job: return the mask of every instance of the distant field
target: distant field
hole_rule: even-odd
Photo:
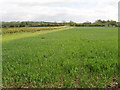
[[[5,41],[17,39],[22,38],[29,37],[37,35],[44,34],[52,32],[60,31],[65,30],[73,27],[67,27],[63,26],[61,27],[33,27],[29,28],[31,27],[27,28],[23,27],[24,28],[6,28],[2,29],[2,34],[3,32],[2,36],[4,37],[2,37],[3,41]],[[24,31],[22,30],[21,32],[21,29],[26,29]],[[18,32],[12,32],[14,31],[20,31]],[[15,30],[12,30],[13,29]],[[7,33],[4,33],[5,32]]]
[[[118,55],[118,32],[117,28],[89,27],[69,27],[71,28],[66,27],[68,28],[55,29],[53,29],[57,31],[52,32],[46,31],[46,33],[40,33],[43,31],[31,32],[32,31],[26,32],[20,32],[9,34],[4,33],[3,36],[3,87],[12,87],[21,88],[19,87],[28,88],[26,87],[33,88],[53,88],[51,87],[58,88],[66,88],[64,87],[71,88],[91,88],[95,87],[100,88],[107,87],[113,84],[112,82],[113,78],[117,78],[117,72],[116,68]]]
[[[24,32],[32,32],[39,31],[52,30],[56,29],[67,28],[64,26],[60,26],[58,27],[27,27],[13,28],[3,28],[2,31],[3,34],[9,33],[13,33]]]

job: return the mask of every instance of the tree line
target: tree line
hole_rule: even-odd
[[[1,27],[3,28],[18,27],[42,27],[57,26],[70,26],[85,27],[118,27],[119,26],[118,22],[111,20],[105,20],[107,21],[103,20],[97,20],[94,22],[93,23],[88,21],[83,23],[77,23],[72,21],[68,22],[62,21],[64,22],[59,23],[55,22],[42,22],[44,21],[38,22],[27,21],[21,22],[2,22],[2,23]]]

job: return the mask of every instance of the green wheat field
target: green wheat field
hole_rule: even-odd
[[[112,84],[113,80],[113,78],[117,78],[118,76],[117,72],[118,56],[118,30],[117,28],[109,27],[62,27],[54,28],[42,27],[32,28],[32,26],[30,30],[30,28],[17,28],[13,30],[11,28],[7,29],[3,29],[2,43],[3,73],[3,87],[6,88],[17,88],[21,87],[26,88],[97,88],[103,88],[107,87]]]

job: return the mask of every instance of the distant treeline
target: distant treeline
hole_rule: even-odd
[[[102,20],[96,20],[95,22],[91,23],[91,22],[77,23],[72,21],[68,22],[63,21],[62,23],[52,22],[34,22],[30,21],[18,22],[2,22],[1,28],[2,27],[3,28],[18,27],[43,27],[58,26],[71,26],[86,27],[118,27],[118,22],[111,20],[106,20],[108,21]]]

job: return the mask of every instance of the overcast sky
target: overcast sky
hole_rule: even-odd
[[[77,22],[83,22],[90,21],[92,22],[98,19],[108,20],[118,20],[118,1],[120,0],[0,0],[0,18],[2,15],[2,21],[58,21],[56,22],[63,21],[69,21],[71,20]]]

